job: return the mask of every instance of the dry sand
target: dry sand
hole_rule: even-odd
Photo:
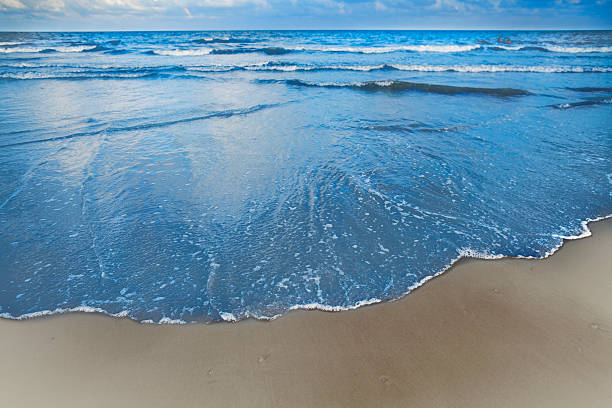
[[[246,321],[235,324],[156,326],[91,314],[73,314],[27,321],[0,321],[0,402],[7,407],[412,407],[612,407],[612,220],[591,224],[593,237],[566,243],[560,251],[546,260],[466,260],[399,301],[338,313],[310,311],[293,312],[273,322]]]

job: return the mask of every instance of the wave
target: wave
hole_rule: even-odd
[[[596,47],[570,47],[552,46],[548,46],[544,48],[546,48],[550,51],[561,53],[608,53],[612,52],[612,46]]]
[[[216,118],[229,118],[229,117],[246,115],[282,105],[282,103],[277,103],[273,104],[263,104],[245,108],[224,110],[210,113],[204,115],[179,119],[160,122],[152,122],[126,126],[110,127],[87,132],[80,132],[67,135],[41,139],[32,140],[0,145],[0,148],[19,146],[72,139],[82,137],[93,136],[103,134],[109,134],[139,130],[144,130],[156,128],[160,128],[179,124],[192,122]]]
[[[304,87],[316,87],[334,89],[342,88],[372,92],[386,92],[397,93],[409,91],[448,95],[469,94],[478,94],[502,97],[509,97],[530,95],[530,92],[521,89],[507,88],[492,88],[470,87],[420,83],[394,80],[384,81],[374,81],[347,83],[331,82],[311,82],[294,79],[289,80],[257,80],[261,83],[284,83],[288,85]]]
[[[480,48],[480,45],[414,45],[410,46],[365,47],[319,46],[276,47],[256,47],[234,48],[220,48],[212,49],[211,54],[217,54],[221,55],[230,54],[257,53],[263,53],[267,55],[283,55],[299,51],[321,52],[340,53],[353,53],[372,54],[389,53],[401,51],[444,53],[452,53],[470,51]]]
[[[66,65],[48,64],[18,63],[20,64],[12,64],[0,65],[0,67],[15,68],[33,68],[34,71],[25,72],[23,71],[0,73],[0,80],[41,80],[45,79],[66,80],[99,79],[130,79],[139,78],[160,77],[173,75],[178,76],[188,76],[186,67],[179,65],[125,67],[110,65],[90,65],[70,64]],[[191,75],[191,77],[198,78],[204,78],[200,75]],[[211,72],[214,70],[200,70],[203,72]],[[37,68],[46,69],[43,71],[36,71]]]
[[[178,49],[170,50],[153,50],[145,52],[147,54],[151,54],[165,56],[198,56],[207,55],[211,53],[213,49],[207,48],[199,48],[197,49],[190,49],[182,50]]]
[[[0,47],[0,53],[48,53],[52,52],[69,53],[81,52],[86,51],[90,51],[98,47],[97,44],[93,46],[90,45],[86,46],[65,46],[43,47],[16,47],[10,48]]]
[[[96,72],[89,73],[87,72],[79,73],[75,72],[71,73],[61,73],[53,74],[30,72],[24,73],[6,73],[0,74],[0,79],[9,80],[41,80],[46,79],[67,80],[90,79],[130,79],[150,77],[157,74],[154,72],[142,72],[140,73],[136,72],[132,73]]]
[[[211,53],[223,55],[228,54],[259,53],[263,53],[267,55],[282,55],[298,51],[326,52],[339,53],[358,53],[369,54],[388,53],[400,51],[425,52],[429,52],[448,53],[469,51],[480,48],[480,45],[415,45],[411,46],[366,47],[318,46],[277,47],[256,47],[234,48],[220,48],[212,49]],[[246,42],[244,41],[234,41],[237,42]]]
[[[506,46],[502,45],[486,46],[478,44],[471,45],[410,45],[388,46],[325,46],[263,47],[213,48],[179,49],[160,49],[147,51],[146,54],[152,54],[170,56],[191,56],[213,54],[221,54],[262,53],[268,55],[284,55],[289,53],[301,51],[312,52],[342,53],[377,54],[400,52],[435,53],[458,53],[484,49],[496,51],[531,51],[565,53],[612,53],[612,47],[608,46],[596,47],[566,47],[549,45],[545,46]],[[0,53],[23,53],[76,52],[117,51],[98,44],[93,44],[62,46],[37,47],[29,46],[18,46],[25,43],[9,42],[0,42]],[[193,41],[202,44],[246,43],[254,41],[245,39],[206,38]],[[106,41],[106,45],[118,45],[120,40]]]
[[[263,53],[267,55],[282,55],[290,53],[295,50],[279,47],[265,47],[261,48],[242,48],[220,49],[216,49],[212,50],[212,54],[222,54],[220,55],[229,54],[255,53]]]
[[[222,43],[220,44],[229,43],[251,43],[257,41],[254,39],[250,39],[228,38],[215,38],[209,37],[207,38],[196,39],[192,41],[198,43],[203,44],[207,44]]]
[[[569,47],[547,46],[504,46],[500,45],[483,47],[482,45],[476,44],[472,45],[412,45],[390,46],[308,46],[282,47],[255,47],[233,48],[215,48],[210,51],[211,54],[218,54],[222,55],[227,54],[262,53],[269,55],[283,55],[294,52],[315,52],[338,53],[379,54],[399,52],[434,53],[455,53],[468,52],[481,49],[485,49],[497,51],[531,51],[565,53],[607,53],[612,52],[612,47]],[[214,39],[207,43],[221,42]],[[185,50],[186,53],[192,50]],[[225,42],[235,42],[229,40]]]
[[[612,52],[612,47],[608,46],[600,47],[573,47],[553,46],[549,45],[545,46],[509,46],[497,45],[488,47],[489,50],[500,51],[536,51],[545,52],[568,53],[608,53]]]
[[[15,46],[25,44],[24,42],[16,41],[0,41],[0,47],[7,46]]]
[[[94,48],[90,48],[82,50],[81,52],[94,52],[109,51],[113,49],[99,45],[96,45],[92,47]]]
[[[601,47],[571,47],[549,46],[504,46],[500,45],[484,47],[479,44],[474,44],[470,45],[412,45],[390,46],[309,46],[254,48],[217,49],[212,53],[227,54],[257,52],[262,52],[267,53],[266,50],[274,50],[279,54],[284,54],[296,51],[310,51],[319,52],[342,53],[377,54],[399,52],[438,53],[455,53],[468,52],[485,48],[490,50],[505,51],[532,51],[566,53],[608,53],[612,52],[612,47],[607,46]]]
[[[465,52],[475,50],[482,47],[479,45],[405,45],[401,46],[366,47],[352,46],[337,46],[315,47],[299,47],[294,49],[297,50],[331,52],[344,52],[369,54],[388,53],[401,51],[420,52],[443,53],[450,53]]]
[[[487,47],[487,49],[495,51],[532,51],[551,52],[546,47],[536,46],[511,46],[497,45],[493,45],[495,46],[491,46]]]
[[[222,55],[229,54],[256,53],[263,53],[267,55],[284,55],[292,51],[284,48],[267,47],[265,48],[242,48],[220,49],[205,48],[189,49],[180,50],[182,49],[166,50],[151,50],[144,53],[147,54],[169,56],[198,56],[212,54]]]
[[[0,72],[0,80],[81,79],[102,79],[147,78],[153,76],[173,75],[185,77],[202,78],[196,73],[219,73],[237,71],[309,72],[322,71],[357,71],[361,72],[384,71],[431,72],[488,73],[502,73],[506,72],[529,73],[603,73],[612,72],[612,67],[532,66],[463,65],[446,66],[442,65],[405,65],[391,64],[369,65],[329,65],[325,66],[305,65],[298,65],[289,63],[269,62],[257,64],[233,65],[195,65],[191,66],[177,65],[126,67],[107,65],[51,64],[22,62],[3,64],[0,67],[11,70],[20,69],[15,72]],[[569,88],[583,92],[607,92],[612,88]],[[32,71],[23,71],[30,67]],[[46,69],[42,73],[37,69]],[[47,69],[54,69],[50,73]]]
[[[582,239],[593,235],[588,225],[593,222],[597,222],[611,218],[612,214],[599,217],[589,218],[581,221],[581,230],[574,235],[564,236],[553,234],[551,236],[562,239],[559,243],[541,256],[509,256],[497,253],[477,251],[470,248],[465,248],[458,250],[458,255],[445,265],[437,272],[424,277],[404,290],[399,296],[383,299],[374,297],[358,301],[346,306],[338,306],[319,303],[295,304],[290,306],[282,313],[271,315],[262,315],[246,311],[240,315],[220,310],[219,316],[222,322],[235,322],[250,318],[268,321],[276,320],[287,312],[297,310],[317,310],[329,312],[338,312],[352,310],[386,301],[390,302],[399,300],[406,296],[429,281],[447,272],[458,262],[463,259],[497,260],[506,258],[515,259],[527,259],[538,260],[548,258],[562,248],[566,241]],[[83,305],[71,308],[59,308],[52,310],[45,310],[17,315],[5,312],[0,314],[0,318],[12,320],[28,320],[48,316],[75,312],[80,313],[96,313],[118,318],[128,318],[144,324],[179,324],[198,323],[194,320],[188,321],[181,319],[174,319],[167,317],[162,317],[156,322],[150,319],[142,320],[136,319],[128,309],[115,313],[110,312],[101,308]]]
[[[16,72],[0,73],[0,79],[11,80],[25,80],[58,79],[70,80],[79,79],[112,79],[135,78],[142,78],[185,71],[185,68],[181,66],[152,66],[130,67],[124,67],[109,65],[92,66],[75,64],[71,65],[41,64],[21,63],[19,64],[11,64],[7,67],[30,68],[52,68],[57,71],[55,68],[60,68],[59,72]]]
[[[337,65],[317,66],[265,63],[256,65],[237,67],[243,69],[257,71],[279,71],[283,72],[306,71],[343,70],[368,72],[372,71],[385,70],[424,72],[458,72],[462,73],[503,72],[522,72],[545,73],[601,73],[612,72],[612,67],[590,67],[568,66],[519,66],[497,65],[414,65],[392,64],[366,65]]]
[[[563,110],[568,109],[579,107],[595,106],[600,105],[607,105],[612,104],[612,98],[603,98],[599,99],[595,99],[584,101],[551,105],[550,106],[554,108]]]
[[[416,65],[389,64],[367,65],[302,65],[290,63],[272,61],[258,64],[222,66],[197,66],[187,67],[189,71],[210,72],[226,72],[234,70],[261,71],[290,72],[335,71],[357,71],[361,72],[382,71],[434,72],[484,73],[512,72],[539,73],[603,73],[612,72],[612,67],[591,67],[569,66],[520,66],[498,65]]]

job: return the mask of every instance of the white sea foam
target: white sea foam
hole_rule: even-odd
[[[165,318],[160,319],[158,323],[159,324],[186,324],[187,322],[183,320],[179,319],[171,319],[167,317],[163,317]]]
[[[0,314],[0,318],[15,320],[27,320],[41,317],[67,313],[73,312],[92,313],[99,313],[107,315],[113,317],[120,317],[118,318],[128,317],[128,311],[123,311],[116,313],[110,313],[100,308],[93,307],[87,306],[79,306],[72,308],[59,308],[52,310],[44,310],[37,312],[28,313],[17,316],[14,316],[8,313],[4,313]]]
[[[9,313],[0,313],[0,318],[15,320],[26,320],[49,316],[76,312],[85,313],[97,313],[106,315],[111,317],[122,318],[129,318],[134,320],[134,318],[130,316],[129,311],[125,310],[117,313],[110,313],[101,308],[86,306],[80,306],[72,308],[59,308],[52,310],[45,310],[37,312],[23,314],[18,316],[14,316]],[[150,319],[140,321],[140,323],[161,324],[187,324],[187,321],[179,319],[172,319],[165,317],[156,322]]]
[[[231,71],[236,68],[240,68],[240,66],[204,66],[202,67],[186,67],[184,68],[188,71],[199,72],[226,72]]]
[[[182,50],[178,49],[170,50],[153,50],[153,53],[164,56],[198,56],[207,55],[211,53],[212,49],[208,48],[199,48],[197,49],[192,49]]]
[[[226,312],[220,312],[220,315],[223,320],[223,321],[230,322],[235,322],[238,320],[234,314]]]
[[[363,306],[370,305],[382,302],[382,300],[378,298],[370,298],[370,299],[359,301],[351,305],[347,306],[334,306],[317,303],[300,304],[296,305],[290,307],[289,310],[311,310],[334,311],[340,311],[353,310],[359,308]]]
[[[139,78],[149,76],[149,73],[89,73],[85,72],[63,73],[52,74],[33,72],[26,72],[24,73],[8,73],[0,74],[0,78],[6,79],[25,80],[50,79],[78,79],[85,78],[89,79],[104,78]]]
[[[545,46],[544,48],[548,49],[549,51],[561,53],[612,53],[612,46],[596,47],[573,47],[551,46]]]
[[[520,66],[498,65],[451,65],[447,66],[443,65],[396,65],[394,64],[389,66],[398,70],[409,71],[438,72],[452,71],[466,73],[493,72],[522,72],[545,73],[568,73],[597,72],[612,72],[612,67],[596,67],[562,66]]]
[[[416,283],[412,285],[399,297],[385,301],[389,302],[399,300],[430,280],[448,271],[455,263],[464,258],[472,258],[489,260],[493,260],[506,258],[525,259],[543,259],[549,257],[562,247],[564,241],[562,241],[559,245],[539,258],[535,257],[521,256],[510,257],[498,254],[488,252],[476,251],[470,248],[465,248],[459,251],[458,256],[451,261],[437,273],[425,277]],[[370,299],[361,301],[349,306],[333,306],[316,303],[302,304],[291,306],[288,310],[317,310],[333,312],[351,310],[364,306],[382,302],[384,301],[375,297]],[[597,222],[608,218],[612,218],[612,214],[592,219],[588,219],[581,222],[582,230],[578,235],[568,236],[553,235],[564,240],[573,240],[583,238],[593,235],[587,225],[591,222]],[[245,317],[251,317],[263,320],[274,320],[284,314],[279,314],[269,317],[260,317],[249,314]]]

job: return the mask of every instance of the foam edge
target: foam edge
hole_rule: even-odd
[[[316,303],[300,304],[289,307],[285,312],[270,316],[263,316],[247,312],[244,316],[238,317],[228,312],[219,312],[222,321],[234,323],[251,318],[258,320],[271,321],[285,315],[287,311],[302,310],[316,310],[328,312],[335,312],[353,310],[366,306],[384,302],[393,302],[401,299],[430,280],[435,278],[451,269],[455,263],[462,259],[485,259],[489,260],[506,258],[513,259],[546,259],[558,251],[566,241],[582,239],[593,235],[588,226],[589,223],[601,221],[612,217],[612,213],[608,215],[581,221],[582,232],[576,235],[566,236],[555,234],[551,235],[562,240],[559,245],[547,252],[542,257],[526,256],[507,256],[475,251],[469,248],[462,249],[457,257],[452,260],[440,271],[424,278],[409,287],[406,292],[396,298],[388,299],[373,298],[359,301],[352,305],[346,306],[333,306]],[[80,306],[72,308],[64,309],[46,310],[14,316],[9,313],[0,313],[0,318],[12,320],[28,320],[55,315],[75,312],[88,313],[97,313],[112,317],[129,319],[144,324],[176,324],[180,325],[197,322],[193,321],[189,322],[179,319],[162,318],[157,322],[150,319],[140,320],[133,318],[126,310],[116,313],[110,313],[100,308],[85,306]]]

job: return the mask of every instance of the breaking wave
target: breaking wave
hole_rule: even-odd
[[[200,48],[196,49],[189,49],[183,50],[179,49],[169,50],[152,50],[147,54],[152,54],[164,56],[199,56],[206,55],[210,54],[213,50],[209,48]]]
[[[480,94],[501,97],[512,97],[529,95],[530,93],[526,90],[510,88],[493,88],[471,87],[444,85],[393,80],[385,81],[372,81],[348,83],[334,82],[312,82],[295,79],[289,80],[261,80],[258,82],[267,83],[284,83],[288,85],[304,87],[317,87],[334,89],[341,88],[372,92],[397,92],[416,91],[420,92],[447,95],[470,94]]]
[[[73,53],[77,52],[90,51],[95,49],[100,46],[95,45],[93,46],[65,46],[43,47],[18,47],[8,48],[4,47],[0,48],[0,53],[6,53],[4,54],[13,53],[50,53],[54,52],[67,53]]]

